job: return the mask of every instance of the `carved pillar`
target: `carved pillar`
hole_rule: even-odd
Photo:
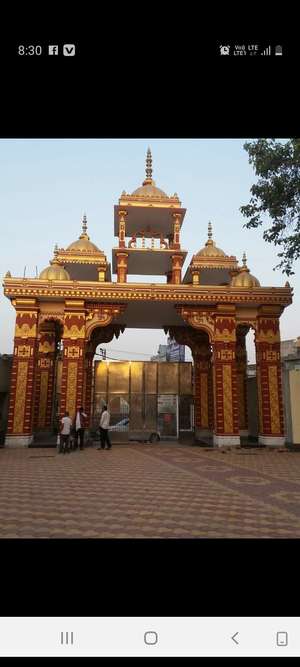
[[[183,261],[183,256],[180,254],[174,254],[176,255],[172,255],[172,277],[171,282],[174,284],[180,284],[181,282],[181,272]]]
[[[208,436],[212,425],[211,402],[211,387],[210,380],[211,354],[211,348],[208,335],[200,331],[195,336],[197,343],[191,347],[194,363],[195,393],[195,438],[200,439],[204,436]]]
[[[56,334],[54,322],[48,322],[41,325],[41,329],[38,335],[37,362],[35,370],[36,382],[35,386],[34,425],[34,430],[50,430],[52,423],[52,414],[55,368],[56,346]]]
[[[209,427],[209,431],[213,433],[214,425],[214,406],[213,383],[213,372],[212,357],[212,353],[209,361],[208,372],[208,409]]]
[[[227,445],[240,445],[239,426],[238,399],[237,392],[237,377],[235,351],[236,347],[235,321],[235,317],[227,307],[218,306],[219,313],[215,315],[215,338],[213,346],[213,373],[214,395],[214,445],[218,446]]]
[[[246,335],[249,328],[240,326],[236,330],[236,358],[237,378],[238,398],[239,420],[240,437],[245,437],[249,436],[248,423],[247,386],[247,362],[246,339]]]
[[[92,394],[93,372],[93,355],[87,353],[85,360],[85,381],[84,386],[84,400],[83,404],[84,410],[88,417],[88,424],[91,425],[92,409]]]
[[[63,336],[63,356],[61,388],[60,412],[62,417],[66,410],[72,419],[75,417],[76,410],[83,404],[84,378],[84,360],[85,338],[85,312],[83,312],[83,302],[66,302],[65,320]],[[82,310],[79,309],[81,305]]]
[[[195,438],[200,439],[209,435],[213,428],[213,391],[212,386],[211,345],[208,332],[200,328],[194,328],[193,325],[186,327],[169,327],[165,329],[165,332],[169,331],[171,337],[175,339],[177,343],[189,346],[193,355],[194,365],[194,390]],[[189,324],[196,321],[193,317],[193,313],[190,315],[189,311],[186,312],[181,308],[176,309],[182,314]],[[213,325],[212,319],[208,324]],[[204,319],[206,323],[206,317],[204,313]]]
[[[172,214],[173,218],[173,240],[172,247],[175,249],[180,249],[180,228],[181,214],[179,213],[174,213]]]
[[[275,446],[281,446],[285,443],[283,409],[281,367],[280,356],[280,343],[279,318],[278,314],[272,317],[267,311],[267,306],[261,310],[262,315],[257,317],[257,328],[255,340],[256,348],[257,381],[259,419],[259,443],[264,445]],[[266,314],[262,313],[265,309]]]
[[[5,443],[9,447],[21,447],[28,446],[33,441],[33,402],[32,398],[34,394],[34,372],[36,360],[37,346],[37,334],[38,312],[35,299],[29,300],[16,300],[14,304],[17,312],[16,317],[14,344],[14,351],[11,375],[7,433]]]
[[[125,248],[126,244],[125,240],[126,234],[125,218],[127,214],[126,210],[119,210],[119,214],[118,212],[119,218],[119,247],[121,248]]]
[[[128,253],[122,252],[118,252],[116,253],[117,263],[117,282],[122,283],[128,282],[127,281],[127,277],[128,257]]]

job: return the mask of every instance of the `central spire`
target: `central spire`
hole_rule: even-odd
[[[212,233],[212,224],[209,220],[208,225],[208,240],[207,240],[205,245],[208,246],[214,246],[214,243],[212,239],[213,234]]]
[[[150,147],[148,147],[146,158],[146,178],[144,182],[143,181],[143,185],[153,184],[152,173],[152,156]]]
[[[89,241],[89,237],[87,233],[87,217],[85,213],[84,213],[82,221],[82,232],[79,238],[82,239],[88,239]]]

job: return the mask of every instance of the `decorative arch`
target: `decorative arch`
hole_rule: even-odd
[[[102,305],[97,304],[89,306],[88,313],[86,317],[86,340],[90,341],[93,334],[94,330],[100,329],[104,330],[111,325],[114,320],[125,310],[126,306],[122,304],[110,305]],[[102,342],[107,342],[103,340]]]
[[[178,306],[177,305],[176,309],[178,313],[187,324],[191,327],[195,329],[204,331],[208,335],[211,345],[214,341],[215,333],[215,323],[214,319],[212,315],[208,310],[205,311],[198,309],[189,308]]]

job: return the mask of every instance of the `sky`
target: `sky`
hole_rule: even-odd
[[[208,221],[212,221],[214,242],[227,253],[235,255],[241,264],[244,250],[251,273],[258,278],[262,286],[284,286],[287,279],[294,288],[294,300],[281,317],[281,340],[293,339],[300,335],[299,309],[300,299],[299,279],[300,275],[300,260],[294,264],[295,275],[288,277],[279,270],[273,271],[273,267],[279,262],[276,247],[263,241],[263,228],[248,231],[242,227],[245,221],[238,208],[250,201],[250,189],[256,178],[243,146],[245,139],[146,139],[0,139],[0,201],[2,222],[1,226],[0,273],[3,278],[8,269],[13,276],[23,276],[26,265],[26,277],[34,276],[47,266],[53,257],[54,244],[64,248],[80,236],[83,212],[87,215],[89,235],[92,241],[103,250],[111,263],[111,248],[118,244],[113,235],[113,209],[123,190],[130,193],[142,184],[145,177],[145,159],[147,147],[151,146],[153,162],[153,177],[157,185],[169,195],[176,192],[187,211],[182,227],[181,246],[189,252],[183,270],[183,276],[192,256],[206,243]],[[119,359],[147,360],[157,352],[158,345],[167,343],[164,332],[157,330],[127,330],[107,346],[107,355]],[[0,304],[1,327],[0,332],[0,353],[12,353],[15,311],[1,289]],[[254,362],[253,340],[248,346],[249,361]],[[146,276],[141,281],[153,283],[152,277]],[[155,277],[156,282],[166,281],[164,277]],[[188,350],[187,359],[192,359]]]

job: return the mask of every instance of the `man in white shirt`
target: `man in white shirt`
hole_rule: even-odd
[[[66,411],[64,416],[61,420],[61,436],[60,453],[62,450],[64,454],[67,451],[69,454],[69,443],[72,424],[72,420],[69,416],[69,412],[67,411]]]
[[[107,405],[104,405],[103,408],[100,420],[100,432],[101,448],[97,448],[98,450],[103,449],[105,449],[105,443],[107,443],[107,449],[109,449],[110,450],[112,446],[110,441],[109,434],[108,430],[110,422],[110,414],[107,409]]]
[[[76,436],[75,445],[78,449],[78,445],[80,442],[80,450],[83,450],[84,438],[84,434],[85,420],[87,417],[83,410],[83,407],[81,407],[77,410],[75,422]]]

